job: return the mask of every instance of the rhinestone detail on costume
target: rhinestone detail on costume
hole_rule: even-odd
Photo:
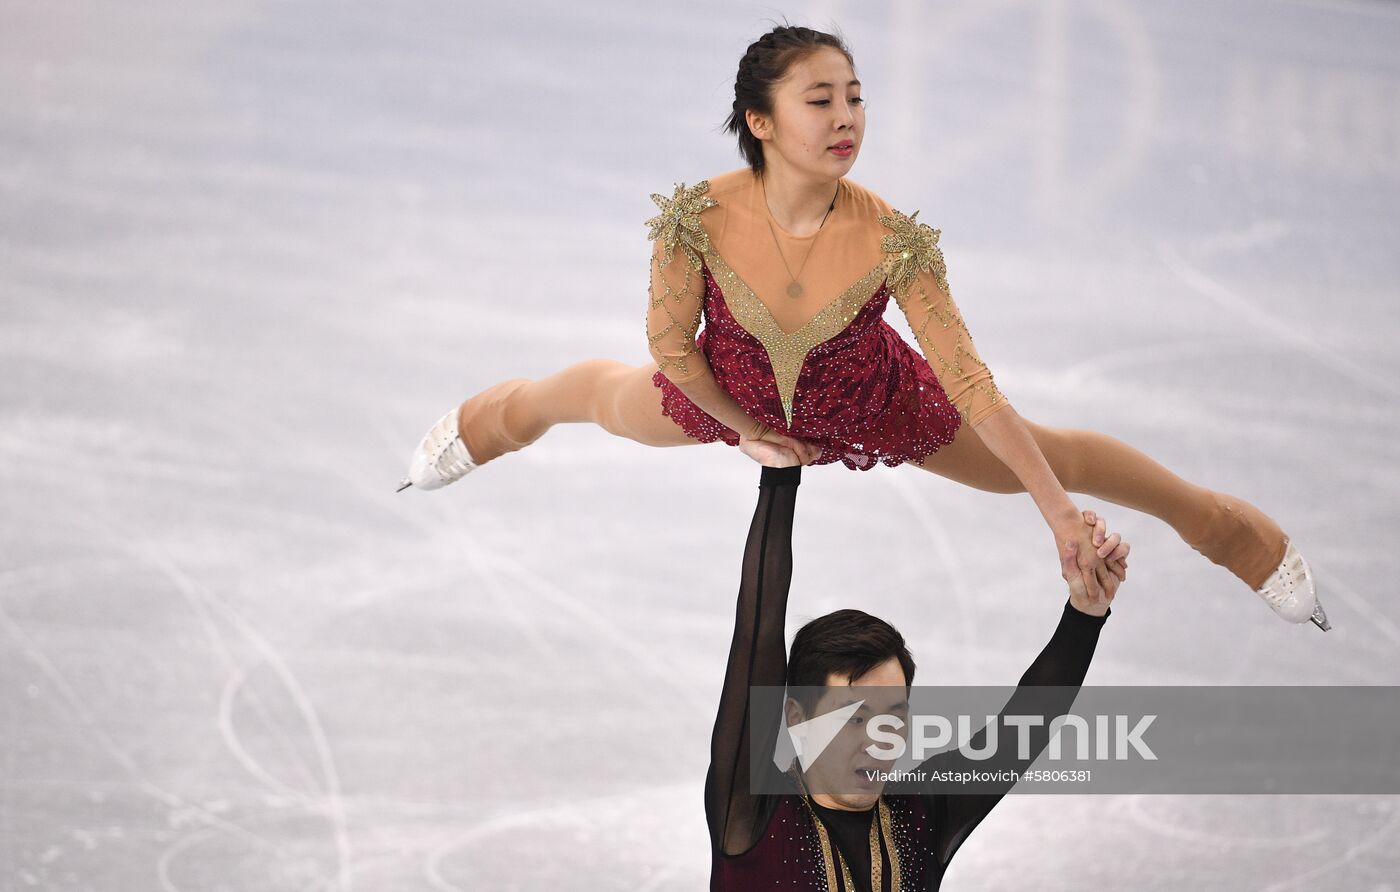
[[[662,390],[662,411],[696,441],[738,444],[738,435],[694,405],[664,373],[674,366],[680,379],[690,376],[689,358],[701,352],[717,383],[753,420],[823,447],[816,464],[839,461],[856,470],[920,460],[953,441],[958,426],[1003,399],[971,345],[971,337],[946,290],[946,272],[935,230],[895,211],[878,219],[891,231],[878,242],[886,256],[794,332],[783,332],[767,307],[716,251],[699,217],[718,202],[708,196],[708,180],[691,187],[678,184],[671,198],[652,196],[661,212],[647,222],[656,247],[648,316],[652,351],[664,339],[674,345],[660,361],[652,382]],[[892,294],[900,304],[925,354],[921,356],[881,318]],[[933,324],[956,330],[952,348],[938,349],[927,329]],[[928,312],[915,324],[908,310],[917,298]],[[670,267],[680,257],[682,276]],[[956,390],[955,403],[941,382]],[[699,273],[703,288],[689,277]]]
[[[955,396],[963,421],[970,421],[974,402],[980,402],[979,408],[999,403],[1005,399],[973,347],[971,335],[955,305],[951,303],[944,256],[937,243],[942,231],[917,222],[918,211],[909,217],[894,209],[892,214],[879,216],[879,222],[892,231],[880,240],[886,254],[884,264],[898,304],[908,317],[908,300],[918,299],[928,311],[928,319],[913,333],[929,362],[938,361],[940,379],[965,382],[985,371],[988,377],[971,385],[967,391]],[[939,350],[934,340],[928,336],[927,326],[935,321],[944,329],[957,328],[957,338],[951,354]],[[919,280],[922,272],[930,273],[940,293],[932,296]]]
[[[770,356],[760,340],[737,320],[709,266],[705,267],[704,329],[697,338],[719,386],[734,399],[750,417],[784,433],[822,446],[816,465],[840,461],[852,470],[868,470],[881,463],[891,466],[921,459],[952,442],[962,421],[927,362],[882,319],[890,291],[881,285],[843,328],[811,349],[796,376],[789,419]],[[690,436],[703,443],[719,440],[737,446],[738,435],[693,404],[660,370],[653,377],[653,383],[662,390],[662,410]]]
[[[786,423],[792,424],[793,397],[803,364],[812,349],[833,338],[849,325],[862,308],[872,300],[884,274],[884,266],[876,267],[840,294],[794,332],[785,332],[780,328],[768,309],[745,282],[715,253],[706,257],[708,269],[722,291],[734,320],[763,345],[773,369]]]
[[[689,188],[684,183],[676,184],[671,199],[654,192],[651,197],[661,212],[645,222],[650,227],[648,239],[662,243],[664,259],[653,260],[658,272],[676,260],[678,248],[687,265],[681,287],[675,289],[660,275],[652,276],[653,281],[662,281],[663,293],[657,294],[649,287],[649,305],[651,309],[661,308],[669,321],[657,331],[648,332],[649,346],[653,347],[677,328],[683,333],[684,355],[659,364],[659,370],[673,365],[682,376],[689,374],[687,359],[699,352],[695,342],[700,320],[698,313],[693,320],[678,318],[671,308],[688,294],[692,275],[699,274],[703,266],[702,256],[712,251],[710,239],[699,218],[703,211],[718,204],[715,200],[705,195],[710,186],[706,179]]]

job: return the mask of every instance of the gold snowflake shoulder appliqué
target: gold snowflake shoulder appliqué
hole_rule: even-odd
[[[655,192],[650,196],[660,209],[660,213],[645,222],[650,227],[649,240],[663,240],[668,261],[678,247],[682,249],[691,267],[698,271],[702,268],[702,255],[712,251],[710,240],[699,219],[701,212],[719,203],[705,194],[710,186],[707,179],[688,189],[684,183],[677,184],[671,199]]]
[[[886,251],[890,283],[897,290],[901,290],[913,282],[921,272],[931,272],[942,291],[948,292],[945,260],[937,242],[942,231],[917,222],[918,210],[910,217],[894,209],[892,214],[879,216],[879,222],[893,231],[881,238],[881,248]]]

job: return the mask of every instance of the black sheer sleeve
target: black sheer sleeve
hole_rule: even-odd
[[[1001,711],[1000,716],[1038,714],[1052,716],[1070,710],[1093,657],[1100,630],[1108,615],[1098,617],[1080,612],[1067,602],[1056,630],[1045,647],[1021,677],[1018,687]],[[958,795],[936,794],[929,796],[937,840],[936,858],[946,866],[960,845],[1015,783],[1008,780],[991,792]],[[1050,730],[1045,724],[1029,729],[1029,758],[1019,760],[1017,748],[1008,741],[1000,741],[996,756],[986,761],[972,761],[956,748],[936,754],[919,766],[930,774],[943,771],[1025,771],[1049,744]],[[979,750],[987,733],[983,728],[971,741],[971,748]],[[1051,691],[1029,690],[1054,685]]]
[[[763,467],[758,501],[746,545],[732,642],[711,744],[711,762],[705,785],[705,808],[713,849],[726,855],[740,854],[753,846],[763,834],[775,803],[774,796],[750,794],[749,686],[783,686],[786,672],[785,620],[792,565],[791,535],[797,486],[800,482],[801,466],[780,469]],[[765,718],[753,740],[763,753],[773,751],[783,716],[776,714]],[[760,765],[771,765],[771,760],[763,759]]]

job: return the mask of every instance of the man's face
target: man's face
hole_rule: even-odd
[[[892,657],[856,679],[830,674],[826,682],[827,688],[809,716],[792,698],[788,700],[788,724],[795,724],[837,710],[863,699],[862,704],[804,773],[808,784],[821,804],[849,810],[866,810],[874,805],[884,787],[884,780],[870,777],[869,772],[889,772],[895,762],[880,759],[866,751],[874,743],[867,733],[866,723],[878,715],[892,715],[902,720],[898,734],[908,738],[908,717],[907,680],[898,659]]]

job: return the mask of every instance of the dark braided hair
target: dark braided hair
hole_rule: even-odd
[[[739,65],[735,83],[735,96],[731,112],[725,124],[725,130],[737,135],[740,152],[756,174],[764,170],[762,143],[750,130],[745,114],[749,109],[764,115],[772,115],[772,87],[785,77],[790,66],[821,47],[830,47],[841,51],[850,63],[854,64],[852,54],[839,36],[803,27],[783,25],[777,26],[749,45]]]

